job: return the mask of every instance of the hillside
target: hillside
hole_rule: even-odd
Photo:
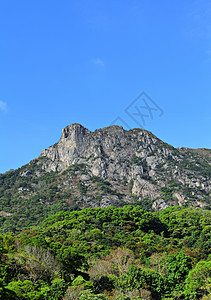
[[[112,206],[121,207],[126,204],[138,205],[149,211],[155,211],[176,205],[188,207],[197,207],[209,209],[211,204],[211,183],[210,179],[211,171],[211,158],[209,149],[199,149],[175,148],[163,142],[150,132],[140,129],[134,129],[127,131],[118,126],[113,126],[91,132],[79,124],[73,124],[62,129],[62,135],[58,143],[42,151],[40,156],[21,168],[0,175],[0,231],[5,232],[18,232],[24,227],[38,224],[47,217],[59,211],[79,210],[85,207],[105,207]]]
[[[107,207],[103,209],[99,208],[86,208],[80,211],[68,212],[60,212],[44,221],[40,226],[27,229],[16,236],[9,234],[0,237],[0,299],[37,299],[90,300],[131,300],[210,299],[211,265],[210,257],[211,241],[211,212],[200,209],[175,207],[152,213],[146,212],[138,206],[129,205],[122,208]]]

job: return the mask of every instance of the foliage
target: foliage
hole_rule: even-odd
[[[79,299],[80,300],[108,300],[108,298],[103,294],[96,294],[98,295],[94,294],[91,290],[87,290],[82,292],[81,293]]]
[[[165,262],[166,266],[167,276],[168,280],[168,284],[172,286],[175,289],[179,290],[183,289],[184,281],[190,270],[192,268],[191,259],[190,257],[185,255],[184,251],[180,251],[173,254],[171,254],[167,257]]]
[[[126,275],[122,275],[120,281],[120,285],[121,289],[125,290],[142,289],[149,289],[153,296],[157,299],[161,299],[161,296],[165,294],[168,285],[166,280],[160,274],[149,269],[143,269],[139,267],[133,266],[132,265],[128,271],[127,271]]]
[[[185,291],[184,293],[187,299],[198,299],[205,295],[211,294],[211,261],[201,261],[199,262],[198,262],[194,269],[190,271],[186,279],[185,283],[186,283],[185,287]]]
[[[210,226],[211,212],[199,209],[175,207],[158,212],[146,212],[141,207],[129,205],[122,208],[113,207],[103,208],[85,208],[80,211],[71,211],[61,212],[49,217],[38,226],[25,229],[16,236],[10,233],[0,236],[0,299],[62,299],[66,300],[71,299],[132,299],[202,299],[210,294],[211,267],[209,258],[210,252]]]

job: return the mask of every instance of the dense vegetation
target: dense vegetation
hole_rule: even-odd
[[[34,225],[38,225],[48,217],[59,211],[68,211],[79,210],[84,207],[103,206],[102,201],[103,197],[107,197],[111,202],[105,205],[120,207],[124,205],[131,204],[140,205],[144,210],[152,211],[153,204],[156,199],[142,198],[137,195],[133,195],[132,190],[134,183],[134,177],[129,182],[125,179],[118,180],[114,178],[105,180],[100,177],[94,176],[90,176],[87,164],[73,164],[62,172],[52,171],[48,172],[42,169],[43,157],[31,161],[30,163],[16,170],[10,170],[4,174],[0,174],[0,233],[12,232],[16,234],[22,231],[24,227],[28,227]],[[175,193],[185,195],[183,206],[193,206],[197,205],[199,199],[196,195],[196,189],[181,184],[181,182],[169,179],[168,185],[159,187],[162,199],[170,206],[178,204],[178,199],[174,198]],[[211,209],[211,203],[210,196],[202,189],[198,186],[197,191],[201,193],[200,202],[205,204],[205,209]],[[210,164],[202,161],[198,160],[197,168],[201,167],[200,171],[210,172]],[[144,173],[141,178],[152,184],[159,186],[150,176]],[[162,174],[166,174],[161,163],[156,170]],[[147,169],[146,161],[141,160],[143,171]],[[134,156],[132,161],[139,165],[140,159]],[[183,163],[187,163],[191,171],[191,163],[183,159]],[[80,178],[88,175],[89,180],[84,180]],[[172,168],[175,168],[175,162],[172,162]],[[181,164],[181,168],[186,167]]]
[[[0,272],[0,299],[77,299],[81,300],[90,299],[113,299],[118,300],[135,299],[210,299],[211,289],[211,212],[199,209],[175,207],[156,212],[147,212],[138,206],[129,205],[122,208],[110,207],[104,209],[98,208],[86,208],[80,211],[72,211],[60,212],[48,218],[40,226],[27,228],[17,235],[10,233],[5,234],[0,237],[0,253],[1,257]]]
[[[0,174],[0,232],[12,232],[16,233],[21,231],[25,227],[38,224],[50,215],[52,215],[59,211],[61,211],[77,209],[72,193],[68,190],[58,188],[59,183],[61,185],[63,180],[62,176],[59,176],[58,172],[46,172],[42,170],[42,159],[35,159],[25,166],[16,170],[11,170],[3,174]],[[28,170],[29,175],[25,176],[23,174]],[[38,176],[33,175],[37,172]]]
[[[68,163],[69,167],[64,168],[49,157],[41,155],[23,167],[0,174],[0,299],[76,299],[80,300],[91,299],[135,300],[144,299],[210,299],[211,289],[211,209],[210,188],[211,162],[210,149],[176,149],[158,139],[150,133],[138,129],[130,130],[119,139],[119,133],[107,128],[96,132],[93,144],[85,156],[79,155],[74,164]],[[109,150],[103,145],[111,142]],[[95,172],[91,171],[92,164],[96,166]],[[67,146],[61,139],[60,144]],[[51,149],[56,150],[57,143]],[[158,211],[168,206],[166,210]]]

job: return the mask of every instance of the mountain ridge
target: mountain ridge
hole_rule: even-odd
[[[211,158],[207,149],[199,149],[175,148],[159,139],[151,132],[137,128],[128,131],[116,125],[96,130],[92,132],[78,123],[74,123],[62,129],[62,134],[58,142],[42,151],[39,157],[19,169],[0,175],[0,229],[15,231],[20,227],[36,224],[41,220],[57,211],[64,210],[82,209],[84,207],[102,207],[114,206],[121,207],[128,204],[139,205],[148,210],[160,210],[170,206],[189,206],[205,208],[209,208],[211,203]],[[14,226],[17,219],[18,227]]]

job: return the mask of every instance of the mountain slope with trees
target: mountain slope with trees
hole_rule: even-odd
[[[168,208],[158,212],[146,212],[141,207],[129,205],[122,208],[109,207],[104,209],[98,208],[86,208],[80,211],[68,212],[60,212],[48,218],[39,226],[26,229],[16,236],[9,234],[0,237],[1,263],[0,299],[105,299],[126,300],[133,299],[210,299],[211,285],[211,212],[206,210],[180,207]]]
[[[163,142],[146,130],[134,129],[127,131],[118,126],[113,126],[91,132],[79,124],[73,124],[63,129],[60,141],[47,149],[43,150],[41,155],[26,165],[16,170],[12,170],[0,175],[0,232],[19,232],[25,227],[37,225],[47,217],[59,211],[65,211],[80,210],[85,207],[107,207],[111,206],[120,207],[130,204],[137,205],[149,211],[156,211],[171,206],[197,207],[209,209],[211,204],[211,183],[210,179],[211,169],[211,162],[210,149],[193,149],[181,148],[177,149]]]
[[[113,126],[91,132],[79,124],[73,124],[63,129],[60,141],[56,144],[42,151],[40,156],[21,168],[0,174],[0,232],[19,232],[25,227],[38,224],[47,217],[61,211],[80,210],[84,207],[105,207],[112,206],[121,207],[129,204],[138,205],[149,211],[156,211],[167,207],[176,205],[188,207],[199,207],[209,209],[211,202],[211,183],[210,179],[211,169],[211,162],[210,149],[200,149],[196,150],[184,148],[176,149],[160,140],[148,131],[140,129],[134,129],[127,131],[118,126]]]

